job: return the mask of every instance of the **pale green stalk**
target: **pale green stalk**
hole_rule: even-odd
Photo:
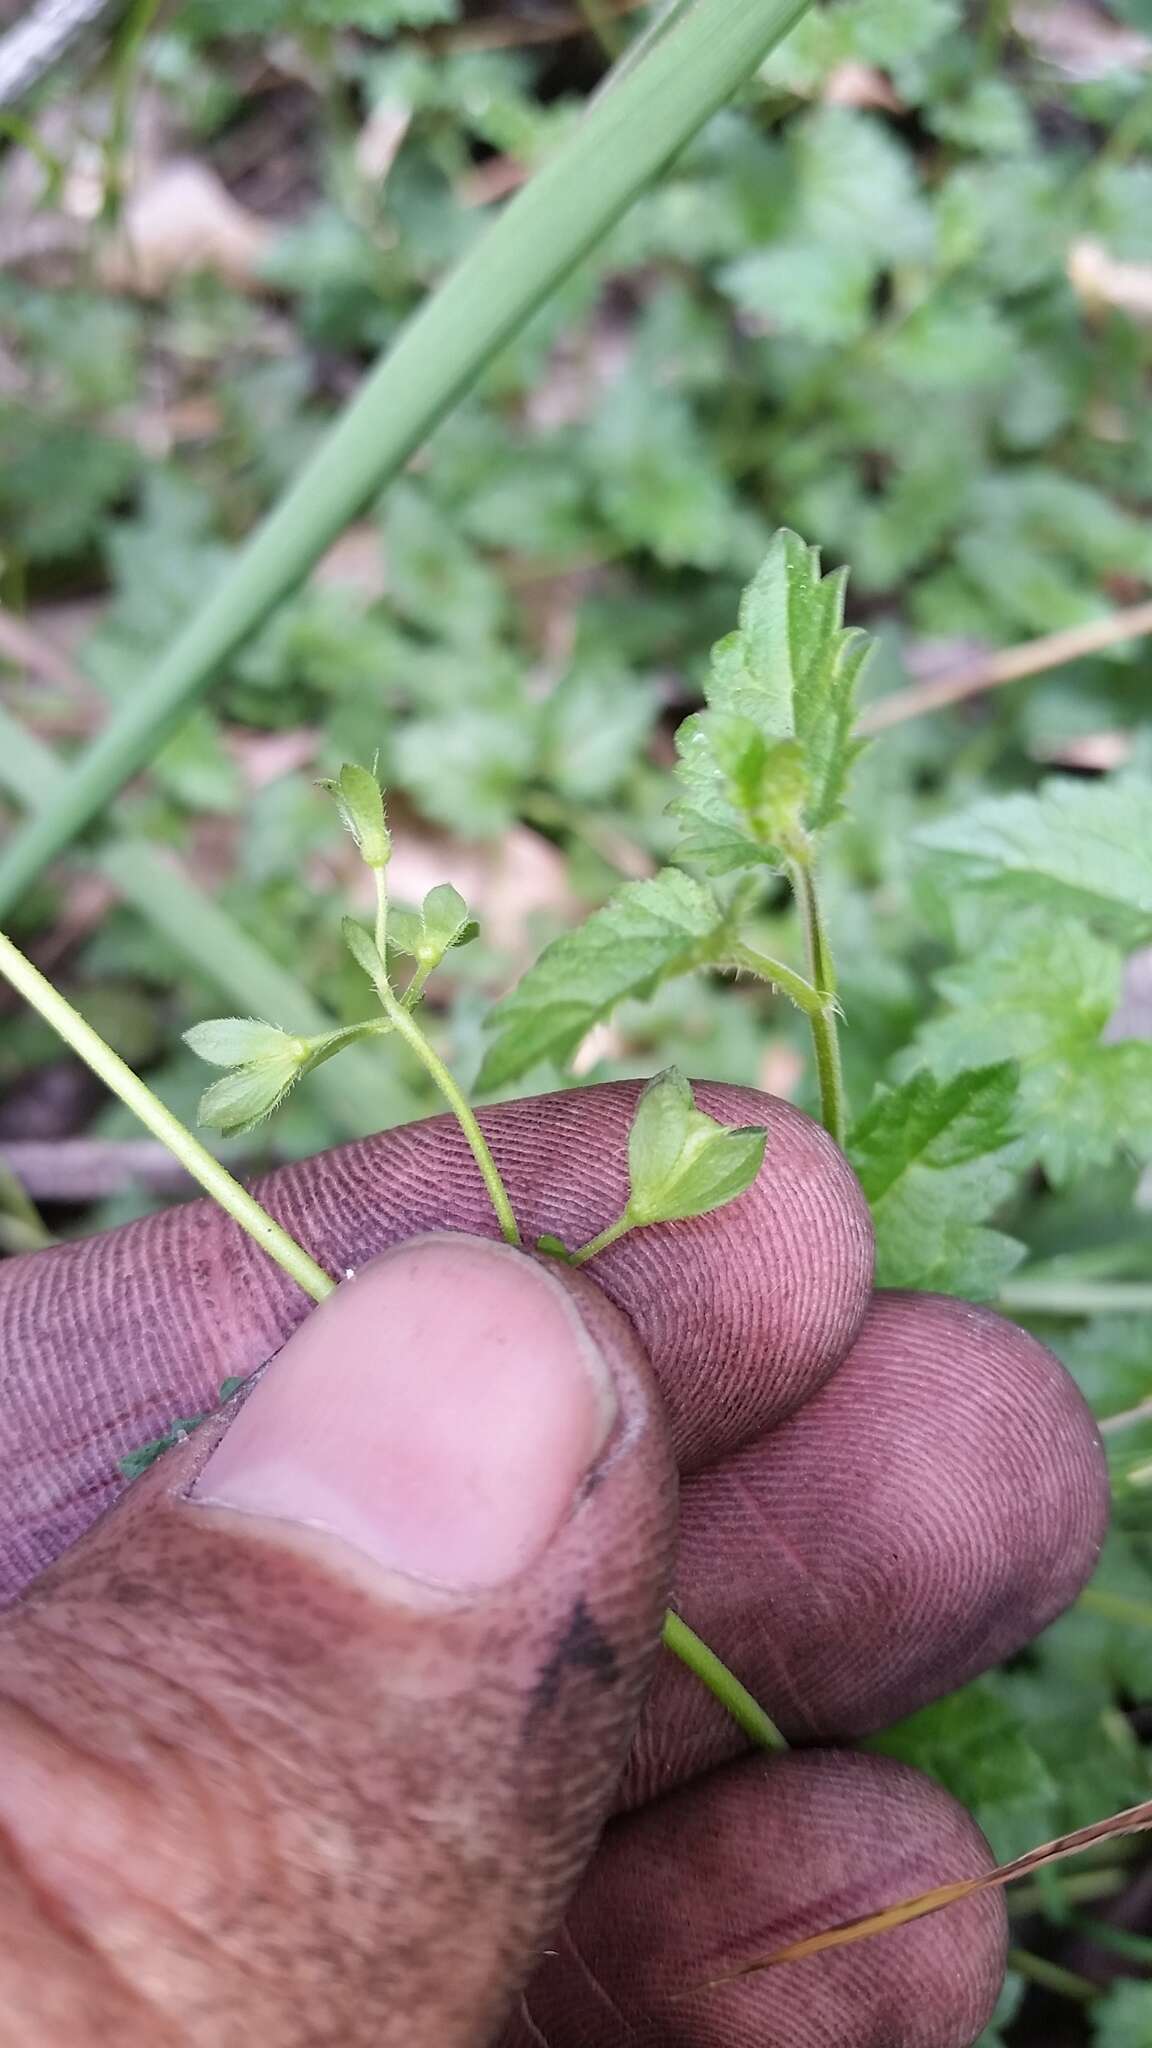
[[[998,1306],[1016,1312],[1078,1317],[1099,1314],[1146,1314],[1152,1310],[1152,1283],[1134,1281],[1096,1282],[1088,1280],[1030,1279],[1026,1273],[1003,1282],[997,1298]]]
[[[818,1007],[808,1012],[816,1063],[822,1122],[837,1144],[843,1149],[847,1134],[847,1111],[839,1044],[834,964],[811,862],[806,857],[789,863],[789,875],[805,931],[811,980],[819,999]]]
[[[663,1643],[700,1679],[750,1739],[758,1746],[767,1750],[784,1751],[790,1746],[768,1715],[736,1677],[677,1613],[668,1609],[663,1626]]]
[[[609,91],[600,93],[554,156],[503,210],[449,278],[425,303],[191,621],[178,633],[146,682],[134,690],[69,774],[57,799],[37,809],[0,858],[0,917],[41,871],[154,755],[229,656],[284,596],[297,587],[341,528],[392,479],[493,358],[804,12],[808,0],[697,0],[683,9]]]
[[[780,989],[807,1018],[812,1019],[823,1007],[823,1000],[818,990],[806,978],[773,957],[765,955],[738,940],[720,964],[748,971]]]
[[[237,1007],[238,1014],[262,1017],[304,1037],[317,1037],[336,1029],[338,1023],[302,984],[224,909],[194,884],[180,864],[147,841],[117,836],[99,853],[97,865],[112,880],[120,896]],[[316,1069],[314,1088],[341,1132],[355,1137],[403,1122],[412,1114],[412,1102],[397,1076],[367,1050],[352,1049],[336,1064]],[[0,785],[39,804],[52,802],[68,778],[55,754],[0,705]]]
[[[333,1291],[336,1283],[173,1114],[9,939],[0,931],[0,972],[105,1084],[168,1149],[200,1185],[314,1301],[320,1301]]]
[[[374,869],[377,898],[375,934],[381,970],[374,984],[386,1018],[425,1068],[455,1116],[476,1162],[506,1242],[517,1247],[523,1242],[512,1206],[482,1129],[458,1082],[425,1036],[409,1010],[392,989],[387,972],[385,949],[387,922],[387,896],[386,869]]]
[[[570,1263],[574,1265],[583,1264],[623,1236],[632,1226],[626,1212],[625,1212],[580,1248],[570,1254]]]

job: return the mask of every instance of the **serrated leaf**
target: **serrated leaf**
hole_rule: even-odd
[[[242,1134],[267,1118],[287,1096],[301,1072],[301,1063],[295,1054],[263,1059],[258,1065],[239,1066],[218,1079],[202,1095],[198,1109],[198,1122],[227,1136]]]
[[[544,1059],[563,1061],[573,1052],[592,1025],[609,1014],[623,998],[649,995],[656,985],[719,955],[725,927],[721,907],[705,885],[668,867],[648,880],[627,884],[578,929],[552,942],[513,991],[495,1006],[487,1022],[492,1038],[477,1085],[482,1092],[498,1089]]]
[[[195,1054],[207,1063],[226,1068],[290,1056],[299,1060],[303,1052],[302,1044],[279,1028],[255,1019],[230,1017],[206,1020],[183,1033],[184,1041]]]
[[[1001,1860],[1015,1856],[1055,1831],[1059,1824],[1054,1776],[1030,1737],[1025,1718],[992,1680],[982,1678],[911,1716],[873,1740],[868,1746],[920,1769],[937,1780],[974,1814]]]
[[[944,1084],[924,1070],[878,1095],[852,1132],[847,1149],[871,1206],[877,1235],[877,1285],[940,1290],[978,1299],[992,1296],[1023,1255],[1023,1247],[983,1223],[1009,1195],[1018,1177],[1022,1151],[1016,1129],[1017,1073],[1010,1061],[963,1072]]]
[[[937,861],[945,862],[952,886],[985,889],[1007,900],[1078,916],[1134,945],[1152,932],[1152,782],[1132,775],[1118,781],[1053,778],[1036,794],[984,799],[958,815],[921,830],[915,841]]]
[[[1037,910],[1008,920],[974,957],[938,977],[937,988],[954,1009],[922,1026],[916,1044],[935,1074],[946,1078],[983,1059],[1014,1057],[1020,1068],[1020,1123],[1049,1179],[1058,1186],[1090,1168],[1106,1165],[1120,1149],[1152,1157],[1152,1044],[1138,1040],[1103,1044],[1101,1036],[1119,1000],[1124,965],[1119,949],[1077,921]]]
[[[840,571],[821,577],[818,552],[784,529],[741,599],[738,629],[716,645],[705,693],[708,709],[686,721],[677,738],[681,759],[676,773],[685,793],[672,807],[682,824],[682,852],[716,874],[762,863],[777,865],[839,815],[848,774],[860,744],[852,739],[856,684],[870,645],[864,635],[842,625],[846,575]]]

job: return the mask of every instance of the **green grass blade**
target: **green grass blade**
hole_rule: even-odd
[[[422,307],[197,614],[176,639],[144,687],[137,690],[67,776],[51,803],[38,807],[0,859],[0,915],[153,755],[229,654],[302,579],[338,531],[387,483],[503,346],[805,10],[808,0],[694,0],[613,87],[596,98],[556,156],[511,202],[456,270]]]
[[[172,863],[164,860],[151,843],[118,836],[102,851],[98,862],[124,898],[244,1014],[254,1013],[302,1034],[326,1033],[339,1023],[301,983]],[[411,1113],[411,1100],[389,1069],[388,1056],[352,1046],[330,1065],[318,1068],[307,1084],[327,1108],[341,1132],[356,1136],[402,1121]],[[49,749],[0,706],[0,785],[43,804],[52,803],[68,774]]]

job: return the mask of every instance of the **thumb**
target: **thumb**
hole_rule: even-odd
[[[169,1455],[4,1617],[0,1638],[0,1892],[10,1943],[0,1966],[0,2039],[64,2044],[321,2044],[457,2048],[490,2041],[588,1856],[622,1766],[659,1636],[673,1538],[675,1481],[658,1402],[632,1330],[588,1279],[478,1238],[432,1235],[378,1257],[316,1311],[270,1364],[238,1412]]]

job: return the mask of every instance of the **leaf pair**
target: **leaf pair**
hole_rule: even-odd
[[[205,1021],[184,1033],[184,1042],[206,1063],[231,1070],[204,1091],[197,1111],[200,1123],[227,1136],[242,1134],[269,1116],[284,1100],[301,1075],[317,1062],[323,1040],[297,1037],[256,1019],[221,1018]]]
[[[415,960],[418,966],[428,972],[437,967],[451,948],[466,945],[478,935],[479,924],[470,917],[468,905],[458,891],[450,884],[439,884],[427,893],[419,912],[391,909],[388,922],[388,943],[395,950]]]
[[[741,603],[739,627],[714,649],[705,710],[686,721],[678,734],[680,795],[672,807],[681,827],[680,855],[716,877],[808,859],[816,836],[839,815],[848,776],[860,744],[852,738],[856,685],[869,648],[865,635],[843,627],[844,572],[820,577],[818,553],[789,531],[780,531]],[[648,881],[626,885],[578,929],[554,941],[489,1018],[491,1041],[478,1085],[495,1091],[542,1061],[567,1059],[590,1028],[625,998],[649,995],[661,982],[729,955],[735,935],[727,909],[704,883],[669,866]]]
[[[730,1202],[752,1185],[763,1161],[767,1136],[764,1127],[726,1127],[695,1108],[691,1086],[679,1069],[671,1068],[653,1078],[641,1093],[628,1138],[630,1195],[623,1220],[631,1228],[701,1216]]]

